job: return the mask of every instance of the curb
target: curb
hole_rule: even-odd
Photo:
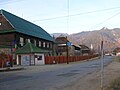
[[[7,67],[9,68],[4,68],[0,69],[0,72],[4,72],[11,71],[17,71],[25,69],[22,67]]]

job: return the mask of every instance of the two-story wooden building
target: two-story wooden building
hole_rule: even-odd
[[[53,53],[53,49],[54,39],[42,28],[41,27],[34,24],[24,19],[10,13],[4,10],[0,10],[0,51],[8,50],[7,54],[8,53],[10,53],[16,49],[23,47],[27,42],[31,42],[32,43],[37,47],[42,48],[40,49],[45,50],[45,54],[47,50],[47,53],[48,51],[47,55],[52,55]],[[5,48],[2,48],[3,47]]]
[[[29,48],[25,49],[23,49],[22,47],[24,47],[27,43],[31,43],[32,47],[34,44],[34,48],[32,48],[29,49],[33,49],[32,50],[33,51],[29,53],[27,52],[28,53],[21,53],[17,52],[19,54],[23,54],[21,55],[17,55],[17,57],[22,56],[21,57],[25,56],[26,54],[31,55],[31,53],[35,52],[36,54],[36,47],[40,49],[37,49],[37,52],[43,53],[41,54],[44,55],[53,55],[53,49],[54,41],[55,41],[51,36],[51,35],[47,33],[44,29],[39,26],[36,25],[26,20],[24,20],[24,19],[10,13],[4,10],[0,10],[0,52],[4,52],[8,54],[12,54],[12,52],[15,52],[15,51],[20,49],[20,47],[22,51],[23,52],[24,52],[23,50],[28,50]],[[17,61],[20,61],[21,63],[17,62],[17,64],[21,64],[22,63],[22,60],[18,58],[17,59]],[[30,64],[32,63],[28,63],[28,65]],[[28,56],[24,57],[26,58]],[[34,64],[36,63],[35,61]],[[35,49],[35,50],[33,50],[34,49]],[[33,60],[34,62],[34,59]]]

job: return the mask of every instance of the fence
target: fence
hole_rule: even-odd
[[[74,62],[86,60],[100,56],[98,55],[87,55],[85,56],[67,56],[69,57],[65,56],[45,56],[45,64],[57,64],[70,62]]]

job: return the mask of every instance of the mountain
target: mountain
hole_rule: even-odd
[[[52,34],[51,35],[51,36],[57,38],[55,37],[64,36],[65,37],[69,35],[66,33],[54,33]]]
[[[94,50],[98,51],[99,50],[100,50],[101,41],[103,40],[104,48],[105,51],[108,52],[109,52],[117,47],[119,47],[120,43],[120,28],[109,29],[104,27],[105,28],[103,28],[100,30],[89,31],[77,33],[76,34],[72,34],[68,36],[72,41],[73,42],[79,44],[83,44],[89,47],[90,47],[92,43]]]
[[[120,47],[120,28],[109,29],[104,27],[105,28],[99,29],[101,30],[87,31],[78,33],[69,35],[67,34],[62,34],[68,36],[69,39],[70,37],[71,42],[78,44],[83,44],[89,47],[92,45],[90,44],[92,44],[95,51],[99,51],[100,50],[101,42],[103,39],[103,43],[105,52],[110,52],[110,51],[115,49],[116,47]],[[62,35],[60,34],[56,34],[55,37],[58,36]],[[53,33],[52,35],[54,35]]]

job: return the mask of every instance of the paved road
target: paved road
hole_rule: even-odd
[[[20,71],[4,72],[0,72],[0,90],[55,90],[60,89],[60,87],[67,85],[74,82],[78,79],[84,78],[84,76],[88,75],[96,71],[100,70],[100,61],[99,59],[97,60],[93,60],[82,62],[77,62],[68,64],[52,65],[39,66],[31,67],[33,66],[26,68],[28,69]],[[109,56],[105,56],[104,59],[104,66],[108,65],[113,59],[113,57]]]

